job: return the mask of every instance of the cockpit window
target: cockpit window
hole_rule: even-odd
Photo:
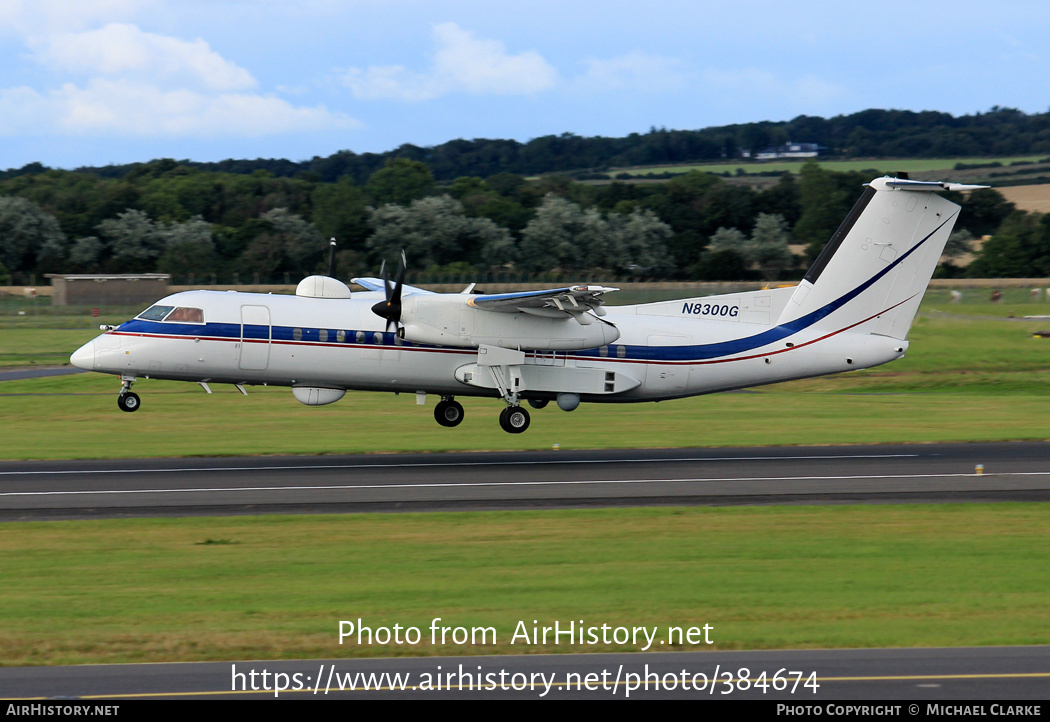
[[[161,321],[175,308],[170,306],[154,305],[139,315],[137,318],[145,320],[156,321]]]
[[[165,320],[171,322],[198,323],[204,323],[204,317],[202,309],[189,307],[177,307]]]
[[[204,319],[203,310],[199,308],[185,307],[176,307],[159,305],[155,305],[140,314],[137,318],[144,320],[190,323],[204,323]]]

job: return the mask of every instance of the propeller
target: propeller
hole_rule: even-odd
[[[391,323],[397,329],[401,317],[402,309],[401,299],[404,279],[407,268],[407,260],[403,249],[401,255],[401,260],[393,288],[392,289],[386,273],[386,262],[384,258],[381,268],[381,274],[383,281],[385,293],[385,300],[374,304],[371,309],[374,313],[387,321],[385,330],[389,330]]]

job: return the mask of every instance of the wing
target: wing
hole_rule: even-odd
[[[605,316],[601,295],[620,289],[600,286],[573,286],[555,289],[498,294],[488,294],[475,296],[468,301],[469,305],[482,310],[501,312],[524,312],[532,315],[556,318],[574,317],[582,323],[588,323],[584,318],[588,311],[593,311],[600,316]]]
[[[384,292],[383,278],[364,277],[366,278],[352,278],[351,281],[361,286],[370,291]],[[405,284],[402,287],[402,294],[432,294],[435,292]]]

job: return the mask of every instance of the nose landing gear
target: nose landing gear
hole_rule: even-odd
[[[137,394],[130,391],[135,378],[121,377],[122,387],[117,399],[118,407],[125,412],[132,412],[136,411],[140,408],[141,402],[140,398]]]

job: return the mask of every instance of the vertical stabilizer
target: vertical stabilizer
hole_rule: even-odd
[[[842,329],[864,325],[862,331],[904,340],[958,215],[959,206],[937,195],[937,191],[970,189],[983,187],[888,178],[873,180],[811,267],[781,314],[779,324]]]

